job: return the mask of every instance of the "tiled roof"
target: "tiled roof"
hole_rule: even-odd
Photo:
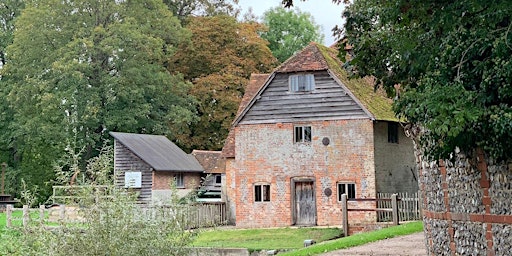
[[[128,133],[110,132],[111,137],[112,136],[136,155],[157,171],[172,171],[195,172],[203,172],[204,170],[197,160],[191,155],[187,154],[172,142],[164,136],[160,135],[134,134]]]
[[[307,46],[301,51],[297,53],[284,62],[278,67],[276,68],[275,72],[284,73],[295,72],[312,71],[325,70],[329,68],[326,60],[322,54],[317,48],[318,45],[316,43],[312,43]]]
[[[245,93],[239,106],[236,119],[242,112],[247,106],[259,90],[265,83],[271,74],[251,74],[249,82],[245,90]],[[235,143],[234,139],[235,139],[234,129],[232,127],[229,132],[228,136],[225,141],[222,151],[222,157],[235,157]]]
[[[221,157],[221,151],[214,151],[196,150],[192,150],[194,151],[190,154],[195,157],[202,166],[204,169],[206,173],[225,173],[225,161],[226,160]]]

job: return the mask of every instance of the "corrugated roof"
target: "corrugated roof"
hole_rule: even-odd
[[[128,133],[110,132],[113,137],[129,149],[136,155],[152,167],[155,171],[169,171],[192,172],[203,172],[204,168],[199,163],[195,157],[186,153],[172,142],[166,137],[161,135],[153,135]]]

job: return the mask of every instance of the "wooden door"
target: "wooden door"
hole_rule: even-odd
[[[311,181],[307,181],[305,182],[296,182],[295,185],[295,219],[295,225],[316,225],[316,202],[314,194],[314,183]]]

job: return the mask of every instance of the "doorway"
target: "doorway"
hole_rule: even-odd
[[[312,226],[316,225],[316,203],[314,185],[314,181],[311,179],[301,179],[297,180],[293,180],[292,183],[293,199],[292,212],[294,221],[294,225],[307,226]]]

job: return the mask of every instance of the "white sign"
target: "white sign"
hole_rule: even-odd
[[[141,188],[141,179],[142,177],[141,172],[125,172],[125,188]]]

